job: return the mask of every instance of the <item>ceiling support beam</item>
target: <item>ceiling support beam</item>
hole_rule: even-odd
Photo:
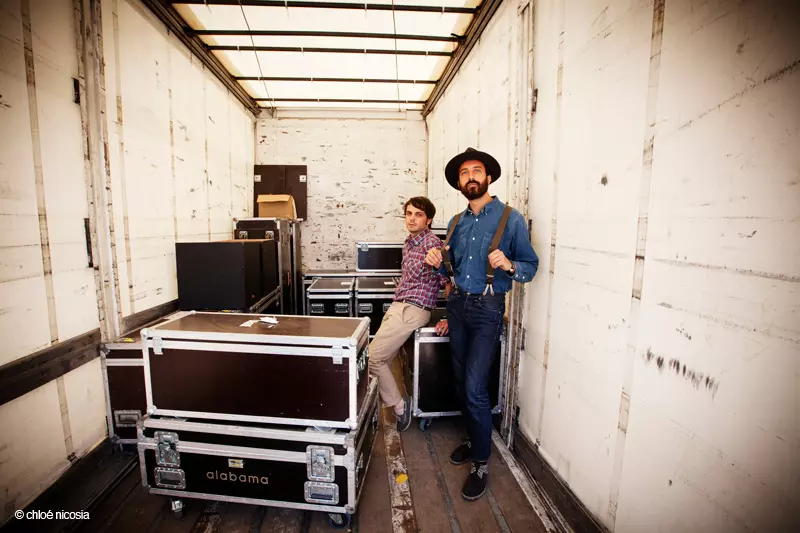
[[[196,56],[211,73],[216,76],[231,93],[252,113],[257,117],[261,108],[239,83],[235,81],[223,64],[209,51],[207,46],[200,38],[190,34],[185,29],[186,23],[174,9],[158,0],[141,0],[150,10],[183,44],[187,46],[192,54]]]
[[[458,42],[464,38],[456,35],[445,36],[439,35],[422,35],[379,33],[347,32],[321,31],[264,30],[255,30],[251,31],[241,30],[215,30],[211,29],[197,30],[187,28],[187,32],[192,33],[198,36],[255,36],[280,37],[284,36],[295,37],[326,37],[349,38],[388,39],[440,42]]]
[[[172,1],[171,4],[204,5],[220,5],[254,7],[304,8],[338,9],[343,10],[364,10],[431,13],[440,14],[475,14],[477,10],[473,8],[426,5],[402,5],[357,3],[314,1],[278,0],[185,0],[181,1]]]
[[[474,17],[466,32],[464,41],[455,52],[445,69],[422,110],[423,116],[427,116],[431,112],[446,89],[455,77],[459,69],[479,39],[483,31],[501,4],[503,0],[485,0],[480,9],[476,17]]]
[[[287,82],[339,82],[362,83],[421,84],[425,84],[429,85],[436,84],[438,80],[419,80],[405,79],[383,78],[354,78],[294,77],[281,77],[241,76],[233,78],[238,81],[264,81]]]
[[[240,51],[273,52],[327,53],[362,54],[401,55],[428,56],[441,56],[448,57],[453,55],[453,52],[439,51],[410,50],[374,49],[338,48],[314,47],[291,47],[269,46],[249,46],[227,45],[216,45],[206,47],[212,51]]]
[[[374,99],[342,99],[324,98],[316,99],[310,98],[306,99],[294,98],[256,98],[255,100],[259,102],[292,102],[315,103],[368,103],[375,104],[379,103],[386,104],[407,104],[422,105],[426,101],[406,100]]]

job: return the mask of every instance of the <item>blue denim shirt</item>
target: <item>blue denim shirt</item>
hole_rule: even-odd
[[[475,294],[482,294],[486,287],[486,273],[490,246],[504,209],[506,205],[495,197],[476,216],[469,207],[464,212],[449,241],[451,262],[454,270],[454,278],[457,286],[468,293]],[[494,274],[493,289],[495,294],[505,293],[511,289],[512,280],[523,283],[531,281],[537,272],[539,260],[529,240],[527,225],[519,212],[514,209],[509,216],[506,227],[498,247],[508,259],[516,263],[516,271],[513,278],[500,268],[496,268]],[[446,267],[443,262],[438,272],[447,275]],[[452,225],[454,217],[448,223],[448,230]]]

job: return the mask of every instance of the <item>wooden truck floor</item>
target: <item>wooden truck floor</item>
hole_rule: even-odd
[[[469,470],[469,465],[455,466],[448,461],[449,454],[460,442],[456,424],[451,420],[435,420],[428,432],[423,433],[414,425],[401,435],[416,522],[420,532],[546,532],[498,451],[494,448],[490,468],[489,489],[483,499],[469,503],[460,496],[461,485]],[[210,533],[214,532],[239,533],[291,533],[333,531],[323,513],[186,499],[184,516],[180,518],[171,513],[169,498],[148,494],[141,484],[139,468],[135,468],[126,477],[91,513],[91,518],[76,531],[83,533],[97,532],[124,533]],[[393,529],[390,484],[397,481],[388,477],[385,442],[382,431],[375,443],[374,454],[358,511],[351,524],[351,530],[366,533],[391,533]],[[385,420],[391,424],[394,418],[389,414]]]
[[[465,501],[461,496],[462,484],[469,472],[470,464],[456,466],[449,463],[449,455],[461,442],[457,421],[451,418],[434,420],[429,430],[423,434],[415,420],[407,431],[399,434],[402,445],[402,458],[398,459],[400,446],[386,446],[387,436],[392,439],[394,418],[388,409],[384,409],[379,433],[374,446],[373,457],[365,482],[361,502],[349,530],[364,533],[388,533],[414,530],[413,522],[419,532],[515,532],[546,533],[545,528],[495,446],[490,462],[489,487],[484,497],[474,502]],[[140,468],[132,468],[121,482],[91,510],[90,520],[82,522],[76,531],[83,533],[308,533],[333,531],[325,513],[186,499],[183,518],[171,512],[169,498],[148,494],[141,484]],[[397,480],[389,474],[389,465],[396,469],[398,465],[407,472],[411,503],[410,507],[402,498],[405,487],[391,487]],[[396,359],[393,370],[402,390],[403,385]]]

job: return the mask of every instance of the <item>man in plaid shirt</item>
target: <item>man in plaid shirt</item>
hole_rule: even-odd
[[[429,323],[431,310],[435,308],[438,294],[442,286],[449,285],[449,279],[424,262],[427,252],[434,248],[441,248],[442,242],[429,229],[436,211],[433,204],[426,197],[415,197],[408,200],[404,207],[406,226],[410,234],[406,240],[403,252],[401,281],[395,293],[394,301],[386,313],[369,349],[369,372],[378,378],[380,395],[385,405],[392,406],[396,415],[398,431],[406,431],[412,422],[409,396],[402,397],[389,365],[400,348],[415,330]],[[443,328],[437,328],[441,335]]]

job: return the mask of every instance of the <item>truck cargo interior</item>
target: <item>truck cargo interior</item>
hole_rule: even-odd
[[[800,531],[800,2],[793,0],[96,0],[0,0],[0,532],[354,532],[728,533]]]

